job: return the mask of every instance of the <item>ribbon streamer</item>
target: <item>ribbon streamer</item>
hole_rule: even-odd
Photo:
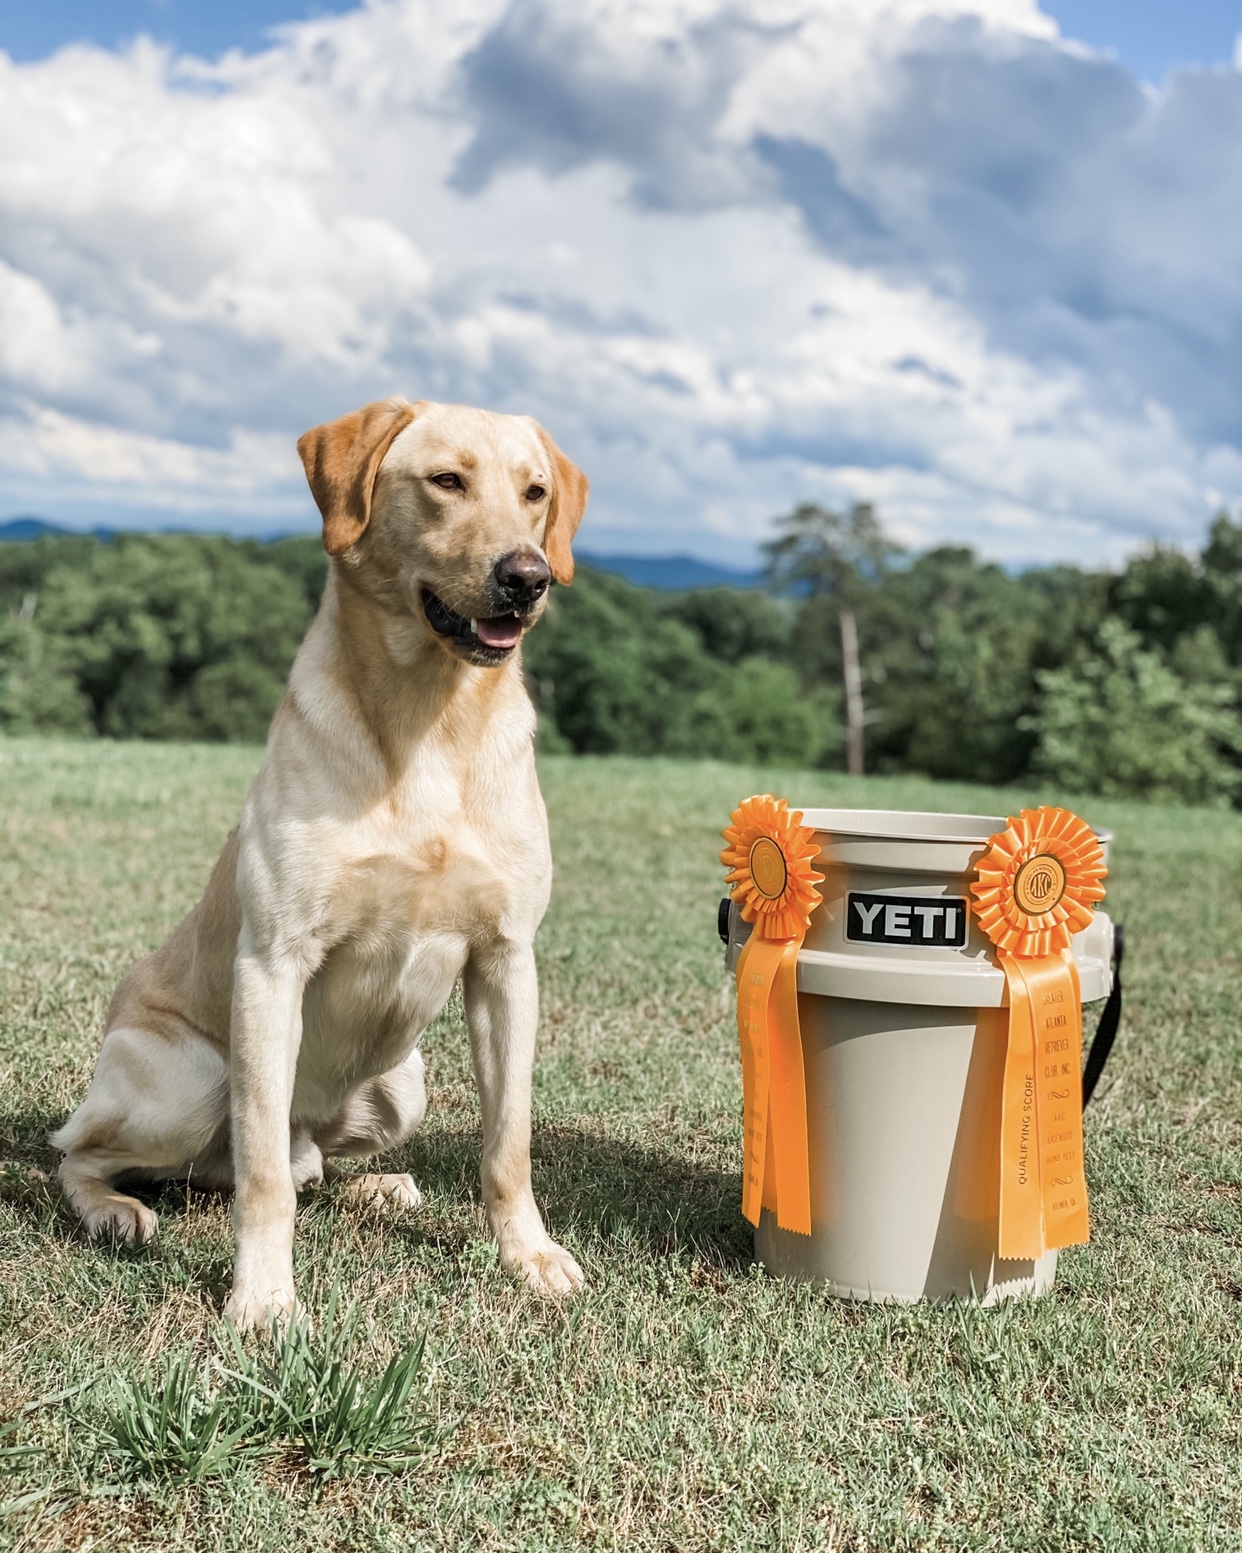
[[[1089,1213],[1083,1154],[1081,1061],[1082,1017],[1078,974],[1070,946],[1071,935],[1090,924],[1094,902],[1103,899],[1105,870],[1102,847],[1086,823],[1066,810],[1046,807],[1025,811],[990,839],[971,889],[977,898],[976,919],[995,945],[1007,982],[1010,1012],[1002,1095],[999,1225],[999,1256],[1008,1259],[1036,1260],[1048,1250],[1084,1243],[1089,1239]]]
[[[811,861],[818,853],[812,829],[801,825],[801,813],[790,814],[786,801],[763,795],[746,800],[732,815],[721,858],[744,920],[755,923],[754,930],[741,952],[737,968],[739,1039],[743,1071],[744,1121],[743,1216],[757,1226],[764,1206],[775,1213],[779,1228],[811,1233],[809,1153],[804,1062],[797,1005],[797,960],[819,893],[814,886],[823,879],[811,870]]]

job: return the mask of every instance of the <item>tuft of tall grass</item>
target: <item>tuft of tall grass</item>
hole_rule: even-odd
[[[251,1354],[234,1328],[226,1327],[229,1364],[218,1358],[206,1367],[186,1349],[169,1354],[161,1371],[113,1379],[106,1394],[98,1434],[101,1454],[121,1475],[135,1478],[198,1481],[246,1454],[295,1454],[314,1475],[326,1478],[364,1470],[377,1473],[399,1473],[421,1458],[439,1435],[436,1426],[410,1402],[425,1356],[425,1337],[392,1360],[379,1378],[369,1378],[348,1358],[358,1321],[354,1307],[341,1308],[334,1288],[324,1320],[316,1333],[307,1320],[294,1320],[283,1332],[273,1323],[269,1349]]]
[[[304,1452],[308,1469],[325,1478],[362,1469],[385,1473],[402,1471],[424,1455],[438,1432],[428,1418],[410,1411],[409,1400],[424,1359],[425,1337],[391,1361],[378,1379],[369,1381],[346,1357],[357,1326],[356,1308],[339,1309],[338,1290],[333,1287],[324,1319],[316,1332],[304,1318],[291,1321],[285,1331],[274,1328],[271,1357],[247,1353],[234,1329],[228,1329],[238,1369],[225,1372],[247,1392],[257,1427],[267,1437]]]
[[[100,1441],[103,1455],[125,1476],[148,1478],[172,1477],[195,1481],[222,1469],[229,1459],[251,1441],[253,1419],[235,1406],[236,1399],[217,1391],[188,1350],[171,1353],[161,1376],[114,1377],[104,1402]]]

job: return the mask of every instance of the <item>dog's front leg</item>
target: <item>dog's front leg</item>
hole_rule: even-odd
[[[223,1311],[242,1331],[261,1325],[271,1317],[286,1318],[296,1307],[292,1260],[296,1196],[290,1161],[290,1112],[302,1027],[302,1002],[306,976],[302,965],[273,951],[256,952],[244,927],[235,966],[230,1068],[232,1143],[235,1185],[234,1218],[235,1252],[234,1284]]]
[[[534,954],[530,946],[504,945],[473,953],[464,972],[463,985],[474,1070],[481,1103],[484,1143],[481,1171],[483,1196],[490,1225],[499,1247],[502,1264],[545,1292],[565,1295],[583,1287],[584,1275],[572,1256],[548,1236],[533,1195],[530,1164],[531,1088],[538,1009],[538,989]]]

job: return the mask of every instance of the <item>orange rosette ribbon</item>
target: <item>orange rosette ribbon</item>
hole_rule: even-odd
[[[1066,810],[1044,806],[1010,818],[1007,829],[991,837],[972,884],[977,922],[993,943],[1007,979],[1010,1013],[1002,1096],[999,1256],[1010,1259],[1036,1260],[1048,1250],[1086,1243],[1089,1237],[1089,1213],[1083,1154],[1081,1059],[1082,1013],[1078,975],[1070,944],[1072,935],[1091,924],[1094,903],[1104,898],[1105,863],[1102,847],[1087,823]]]
[[[742,949],[736,969],[738,1022],[744,1088],[744,1129],[743,1216],[757,1227],[763,1206],[775,1213],[779,1228],[811,1233],[809,1153],[804,1062],[797,1004],[797,960],[813,912],[821,897],[815,886],[823,880],[811,867],[819,849],[800,812],[790,812],[786,801],[762,794],[746,800],[733,812],[720,858],[743,919],[754,924],[754,930]]]

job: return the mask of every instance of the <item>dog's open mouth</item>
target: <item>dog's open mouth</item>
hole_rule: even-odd
[[[520,640],[522,632],[522,620],[515,612],[488,618],[466,618],[452,610],[432,591],[424,587],[422,591],[423,611],[432,628],[466,656],[480,663],[497,663],[506,658]]]

